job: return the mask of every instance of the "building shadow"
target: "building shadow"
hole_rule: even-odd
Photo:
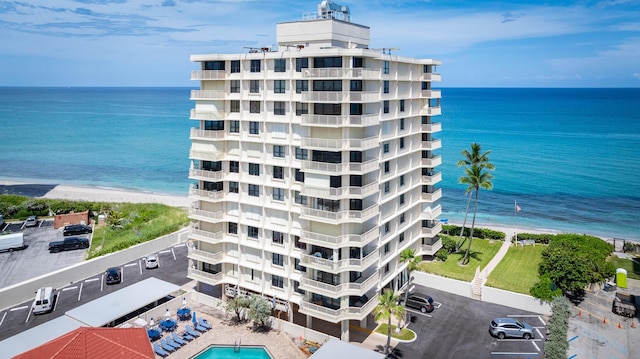
[[[0,185],[0,194],[5,194],[18,195],[30,197],[41,197],[45,195],[50,191],[57,187],[57,184],[17,184],[15,185]]]

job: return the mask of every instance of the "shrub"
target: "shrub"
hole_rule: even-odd
[[[452,238],[448,236],[440,236],[442,243],[442,249],[443,249],[448,253],[452,253],[455,251],[456,241]]]
[[[561,296],[553,299],[552,304],[552,315],[549,320],[548,327],[549,334],[547,337],[547,342],[545,345],[545,358],[550,359],[563,359],[567,357],[567,352],[569,345],[567,338],[569,318],[571,314],[571,304],[567,298]]]
[[[537,243],[544,244],[549,244],[550,242],[556,235],[552,234],[544,234],[522,233],[518,233],[517,237],[519,241],[520,240],[534,240],[536,244]]]
[[[562,296],[562,291],[553,284],[548,274],[545,274],[540,277],[539,282],[534,285],[530,290],[530,294],[534,297],[546,301],[550,302],[557,297]]]
[[[435,257],[437,259],[444,262],[445,261],[448,259],[448,255],[449,253],[446,249],[442,248],[436,252]]]
[[[506,236],[505,232],[497,231],[485,228],[474,228],[474,238],[487,239],[500,240],[504,240]],[[461,227],[453,225],[442,225],[442,231],[447,234],[453,236],[459,236],[461,231]],[[464,236],[469,236],[471,229],[470,227],[465,227]]]

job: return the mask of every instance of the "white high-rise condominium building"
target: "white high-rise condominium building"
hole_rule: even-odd
[[[400,252],[409,248],[425,258],[433,255],[442,245],[438,239],[441,191],[437,185],[442,175],[436,170],[442,159],[433,152],[442,146],[436,136],[442,126],[431,119],[440,113],[440,91],[432,89],[432,82],[441,81],[436,69],[440,61],[399,57],[389,49],[369,49],[370,28],[350,22],[348,8],[323,1],[317,13],[305,15],[301,21],[277,23],[277,48],[253,48],[244,53],[192,55],[191,60],[200,66],[190,77],[201,86],[190,94],[195,106],[189,115],[195,126],[191,129],[190,178],[198,183],[190,189],[190,197],[196,202],[189,215],[194,221],[190,236],[188,277],[198,281],[200,290],[222,296],[253,292],[267,297],[274,305],[274,316],[348,339],[350,324],[362,325],[377,303],[383,288],[402,289],[407,284],[407,264],[399,261]]]

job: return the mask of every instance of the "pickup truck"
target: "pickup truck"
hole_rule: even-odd
[[[616,314],[632,318],[636,316],[636,297],[633,295],[625,292],[617,291],[613,303],[612,307],[612,311]]]
[[[69,250],[89,248],[89,239],[82,237],[68,237],[61,241],[54,241],[49,243],[48,249],[52,253]]]

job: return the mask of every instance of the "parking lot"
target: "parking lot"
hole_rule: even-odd
[[[411,318],[411,322],[408,327],[417,333],[418,339],[411,343],[401,343],[397,346],[399,356],[406,358],[544,358],[543,350],[546,332],[546,318],[534,313],[519,310],[490,303],[483,302],[437,290],[418,286],[417,291],[423,292],[433,297],[435,309],[432,313],[422,313],[418,310],[407,308]],[[500,317],[510,317],[530,324],[534,329],[535,336],[533,340],[515,339],[499,339],[489,335],[489,321]]]

